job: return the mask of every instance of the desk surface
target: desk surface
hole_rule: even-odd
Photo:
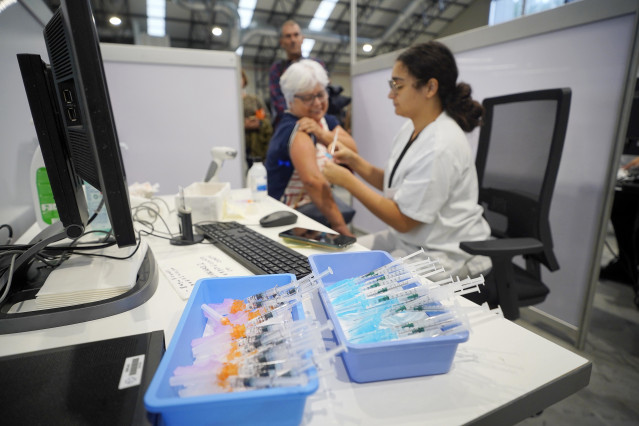
[[[302,425],[338,424],[343,425],[402,425],[513,424],[538,412],[586,386],[590,380],[591,362],[503,318],[476,324],[471,324],[472,330],[468,342],[459,345],[451,370],[448,374],[361,384],[350,382],[340,358],[335,364],[335,374],[328,374],[321,379],[319,391],[308,398]],[[168,346],[186,302],[178,295],[164,275],[160,274],[158,288],[149,302],[127,312],[94,321],[49,329],[0,336],[0,356],[51,348],[159,330],[163,330]],[[267,236],[277,239],[277,234],[286,227],[264,229],[257,226],[259,217],[273,211],[288,208],[272,199],[241,219],[233,218],[248,225],[253,225]],[[178,250],[189,250],[189,246],[170,246],[166,240],[149,237],[148,242],[159,264],[169,259]],[[307,217],[299,217],[299,226],[324,228]],[[323,312],[319,301],[312,301],[307,308],[309,314]],[[242,198],[245,191],[232,191],[235,198]],[[304,248],[298,250],[307,255],[318,251]],[[362,250],[356,245],[348,250]]]

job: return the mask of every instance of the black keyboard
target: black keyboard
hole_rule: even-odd
[[[194,226],[199,231],[217,247],[236,261],[257,275],[290,273],[295,274],[297,280],[311,273],[307,257],[237,222],[212,222],[204,224],[198,224]]]

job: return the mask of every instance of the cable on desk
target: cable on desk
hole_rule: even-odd
[[[0,272],[0,277],[6,273],[9,273],[8,278],[4,291],[0,297],[0,304],[2,304],[9,293],[11,286],[13,277],[15,260],[18,255],[22,253],[22,251],[17,250],[13,251],[7,251],[0,254],[0,258],[8,255],[12,255],[12,258],[7,268],[3,268]]]
[[[171,231],[169,226],[160,213],[161,210],[155,199],[150,201],[142,203],[139,205],[131,209],[134,222],[146,227],[150,228],[150,232],[147,231],[149,235],[153,235],[162,238],[166,238],[157,234],[158,232],[169,236],[169,239],[174,237],[174,235]],[[167,231],[166,233],[160,231],[156,231],[155,224],[158,219],[162,222]],[[141,219],[140,215],[141,210],[149,214],[150,220]],[[168,207],[168,205],[163,199],[156,199],[163,202],[170,214],[171,210]]]
[[[6,228],[8,232],[8,238],[6,244],[10,244],[13,237],[13,231],[12,227],[8,224],[2,224],[4,225],[0,225],[0,230]]]
[[[619,259],[619,256],[614,250],[610,244],[607,240],[604,240],[605,247],[608,249],[613,256],[615,261]]]

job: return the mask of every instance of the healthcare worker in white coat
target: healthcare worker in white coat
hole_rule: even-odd
[[[478,181],[471,148],[465,134],[480,124],[483,113],[482,105],[472,99],[470,86],[464,82],[457,83],[458,71],[454,57],[448,48],[439,42],[432,41],[411,47],[399,55],[393,67],[388,98],[392,99],[396,114],[408,119],[395,137],[385,169],[376,167],[339,142],[329,148],[333,153],[334,162],[326,165],[323,172],[329,181],[346,189],[376,216],[388,225],[388,229],[358,238],[358,242],[371,249],[388,251],[395,259],[422,249],[438,259],[445,270],[444,276],[474,276],[491,270],[490,258],[468,254],[459,248],[460,241],[473,241],[489,239],[491,229],[483,217],[483,209],[478,203]],[[362,182],[367,182],[379,192]]]

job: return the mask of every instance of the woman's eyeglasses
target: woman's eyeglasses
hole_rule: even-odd
[[[405,86],[398,83],[396,80],[392,79],[387,81],[389,82],[388,83],[391,91],[396,95],[400,89],[401,89]]]
[[[327,93],[324,89],[322,91],[315,94],[301,95],[294,95],[294,97],[301,100],[304,104],[308,105],[312,104],[315,99],[317,99],[321,102],[325,101],[327,98]]]

